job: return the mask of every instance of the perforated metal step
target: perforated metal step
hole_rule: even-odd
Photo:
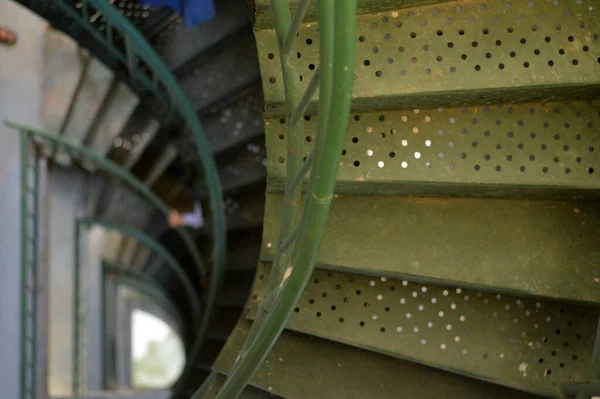
[[[425,195],[471,195],[499,197],[558,198],[580,198],[597,199],[599,195],[600,111],[600,102],[590,100],[544,104],[521,104],[385,111],[354,114],[350,122],[338,175],[336,193],[367,193]],[[271,118],[266,121],[269,181],[272,190],[281,190],[286,168],[285,118]],[[306,115],[305,120],[305,136],[303,152],[307,155],[314,146],[315,139],[316,117]]]
[[[291,399],[313,398],[318,399],[343,398],[351,399],[404,397],[414,399],[451,399],[462,398],[485,399],[532,399],[540,397],[464,377],[361,349],[285,330],[270,352],[266,360],[250,383],[266,391]],[[251,323],[246,320],[240,320],[216,362],[214,368],[225,374],[230,371],[238,355]]]
[[[599,4],[596,0],[576,1],[541,0],[528,2],[522,1],[481,2],[461,1],[358,16],[356,71],[353,92],[353,109],[359,110],[380,108],[442,106],[452,104],[495,102],[515,102],[570,99],[579,96],[595,96],[600,82],[600,34],[597,11]],[[283,116],[283,89],[276,38],[273,29],[263,29],[258,44],[265,95],[269,100],[269,112]],[[299,35],[298,60],[302,78],[301,86],[305,88],[314,72],[318,54],[318,23],[311,22],[303,25]]]
[[[585,379],[590,365],[599,311],[564,304],[456,288],[452,289],[397,280],[333,271],[315,270],[308,286],[286,328],[444,369],[461,374],[546,396],[563,397],[558,385],[563,381]],[[260,264],[248,316],[253,317],[265,291],[270,265]]]
[[[316,261],[323,267],[354,272],[413,279],[440,284],[475,288],[572,301],[600,303],[600,238],[597,233],[599,215],[596,203],[577,201],[548,201],[442,198],[420,198],[385,196],[337,196],[333,201],[323,244]],[[284,195],[268,194],[263,233],[262,258],[270,261],[274,256]]]

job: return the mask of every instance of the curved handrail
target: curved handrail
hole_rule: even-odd
[[[29,139],[38,139],[42,144],[46,144],[51,147],[63,150],[73,157],[87,160],[93,163],[100,169],[118,178],[127,184],[150,202],[167,218],[171,209],[151,190],[132,174],[115,163],[84,147],[77,146],[65,138],[47,133],[31,127],[6,120],[6,126],[17,129],[21,135]],[[208,293],[203,302],[203,310],[191,353],[189,358],[193,359],[198,353],[203,339],[206,334],[217,292],[214,288],[217,273],[213,270],[211,274],[211,282]],[[204,287],[203,283],[207,273],[198,250],[189,232],[183,227],[178,227],[177,231],[201,276],[200,286]]]
[[[61,148],[75,158],[82,158],[92,162],[102,170],[120,179],[125,182],[150,202],[167,218],[170,212],[170,208],[153,192],[141,181],[131,173],[112,161],[84,147],[78,146],[70,142],[66,139],[57,135],[52,135],[29,126],[20,124],[10,121],[5,121],[7,126],[19,130],[21,134],[30,135],[40,139],[44,143],[49,144],[54,147]],[[179,235],[191,256],[202,277],[206,277],[207,272],[199,252],[195,245],[191,236],[183,226],[176,229]],[[209,295],[214,295],[214,293],[209,293]]]
[[[181,315],[178,311],[173,298],[158,282],[146,274],[113,262],[104,261],[105,266],[103,266],[105,272],[116,275],[121,279],[129,282],[133,286],[141,291],[145,291],[147,295],[154,297],[155,296],[168,303],[169,309],[165,309],[176,316],[180,321],[182,320]]]
[[[55,4],[73,19],[73,23],[78,24],[87,31],[112,54],[120,60],[129,70],[131,82],[141,82],[145,88],[167,105],[168,115],[177,112],[184,122],[184,137],[189,129],[202,165],[202,171],[208,190],[208,194],[213,241],[212,266],[208,288],[209,293],[206,298],[201,327],[197,339],[202,342],[207,332],[218,292],[224,277],[226,260],[226,221],[222,198],[220,181],[210,145],[195,111],[172,73],[144,37],[127,18],[121,15],[117,9],[105,0],[82,0],[80,8],[76,8],[75,3],[67,0],[54,0]],[[101,32],[89,21],[98,17],[88,14],[92,8],[106,18],[106,30]],[[116,38],[116,33],[120,34],[126,44],[123,52],[112,43]],[[141,70],[140,60],[152,74],[152,80]]]
[[[357,0],[345,0],[337,2],[318,1],[319,34],[320,92],[316,141],[311,157],[311,164],[291,175],[289,164],[286,188],[286,200],[298,188],[290,183],[302,181],[298,176],[311,169],[306,196],[299,223],[293,228],[285,223],[288,216],[296,214],[297,210],[284,208],[276,256],[280,264],[274,264],[269,281],[269,292],[261,304],[261,309],[233,368],[217,395],[217,399],[233,398],[238,396],[259,367],[283,330],[310,278],[322,241],[331,202],[351,107],[356,43],[356,22]],[[271,0],[284,78],[286,105],[298,98],[294,79],[285,79],[287,74],[291,74],[290,67],[296,37],[309,0],[302,0],[298,2],[292,21],[287,0]],[[192,398],[197,398],[207,391],[208,386],[204,384]],[[287,118],[297,113],[297,109],[286,106]],[[293,157],[298,158],[302,155],[295,151]],[[286,253],[286,248],[291,248],[291,255]],[[293,138],[288,137],[288,146]],[[298,162],[297,158],[288,162]]]
[[[132,238],[136,240],[143,245],[155,252],[166,261],[166,265],[172,270],[180,281],[190,300],[193,311],[195,324],[199,323],[200,309],[200,302],[198,297],[195,293],[195,291],[182,266],[169,251],[156,240],[149,235],[128,225],[114,223],[92,219],[81,219],[77,222],[87,226],[94,225],[100,226],[110,230],[114,230],[119,232],[125,236]]]

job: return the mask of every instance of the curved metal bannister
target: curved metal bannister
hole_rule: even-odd
[[[261,364],[281,333],[310,277],[323,236],[331,202],[351,107],[356,47],[356,22],[357,0],[331,1],[321,1],[317,3],[319,31],[319,73],[314,75],[320,84],[319,91],[318,122],[315,148],[302,165],[302,154],[297,150],[299,140],[303,137],[301,117],[316,88],[316,83],[312,80],[303,96],[298,93],[295,41],[310,0],[299,0],[292,18],[287,0],[271,0],[284,83],[288,126],[288,160],[284,203],[275,259],[268,285],[268,294],[261,303],[259,312],[231,373],[217,395],[217,399],[227,399],[237,397]],[[307,191],[299,223],[295,225],[300,206],[301,180],[310,169],[310,175]],[[214,378],[210,378],[194,395],[194,399],[202,397],[208,390]]]
[[[22,199],[21,224],[22,282],[22,317],[21,324],[23,339],[21,344],[22,358],[21,397],[34,399],[36,390],[35,368],[36,362],[36,352],[34,335],[35,325],[37,274],[37,204],[38,168],[40,153],[39,146],[44,146],[56,152],[65,152],[73,158],[91,162],[101,170],[123,181],[152,204],[167,218],[171,209],[155,194],[132,174],[115,163],[86,148],[75,145],[64,138],[46,133],[30,127],[11,122],[6,122],[7,126],[17,129],[21,135],[21,175],[22,185],[21,189]],[[190,358],[194,358],[199,349],[209,322],[210,312],[207,307],[214,305],[216,292],[209,289],[207,295],[203,300],[200,318]],[[179,227],[176,231],[182,240],[202,278],[206,277],[207,272],[199,252],[189,232],[184,227]],[[35,150],[34,163],[34,178],[32,184],[29,169],[29,152],[32,145]],[[29,232],[29,219],[34,231]],[[212,282],[215,273],[210,274]],[[33,207],[28,204],[33,202]]]
[[[165,260],[165,264],[171,269],[181,283],[191,304],[194,324],[196,331],[199,327],[201,306],[200,300],[196,293],[192,284],[185,272],[184,268],[167,249],[152,237],[147,234],[128,225],[114,223],[98,220],[84,218],[76,221],[75,232],[74,257],[74,283],[73,287],[74,297],[74,317],[73,326],[74,340],[73,363],[73,394],[82,394],[81,377],[81,366],[80,330],[82,325],[81,318],[81,302],[80,298],[81,288],[81,260],[79,254],[79,242],[81,225],[89,227],[93,225],[120,232],[124,236],[135,239],[138,242],[154,252]]]
[[[135,91],[149,93],[163,105],[165,111],[161,117],[162,121],[171,123],[186,141],[180,148],[185,149],[192,149],[199,162],[192,163],[198,176],[204,176],[204,184],[207,190],[210,213],[209,218],[212,231],[212,247],[210,275],[200,268],[203,285],[206,277],[210,280],[206,286],[209,295],[205,296],[201,327],[197,333],[197,344],[192,351],[192,359],[196,356],[207,332],[215,305],[216,295],[220,290],[225,271],[227,238],[226,223],[220,181],[210,145],[195,111],[173,74],[167,67],[145,38],[126,17],[122,15],[108,0],[83,0],[78,2],[67,0],[52,0],[52,4],[62,11],[72,19],[71,27],[76,26],[90,35],[109,53],[119,66],[128,71],[130,86],[144,89]],[[106,21],[104,25],[97,23],[102,16]],[[22,3],[33,3],[29,0]],[[186,246],[194,244],[186,242]]]

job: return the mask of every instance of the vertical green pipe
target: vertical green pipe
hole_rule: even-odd
[[[263,361],[281,333],[310,277],[322,239],[332,197],[342,147],[344,142],[352,97],[352,89],[354,66],[356,27],[356,0],[343,0],[335,3],[335,41],[333,70],[333,92],[327,129],[327,134],[322,136],[317,145],[322,145],[323,149],[316,153],[303,212],[298,239],[293,251],[292,257],[281,292],[275,300],[252,344],[236,364],[217,397],[221,399],[237,397]],[[319,7],[319,21],[325,20]],[[320,1],[319,4],[331,2]]]
[[[295,43],[288,45],[289,49],[287,54],[283,51],[284,42],[292,27],[292,21],[287,0],[271,0],[271,5],[275,19],[275,26],[279,47],[281,51],[281,64],[284,81],[288,127],[287,164],[286,179],[290,180],[299,174],[302,169],[302,155],[300,151],[303,132],[303,118],[297,118],[292,124],[292,116],[299,107],[301,99],[298,86],[297,58],[295,48]],[[286,190],[284,197],[282,216],[279,232],[277,247],[270,276],[268,281],[267,292],[268,299],[262,302],[253,324],[248,333],[247,338],[241,352],[243,354],[253,341],[273,300],[274,290],[280,284],[283,277],[287,260],[287,253],[280,250],[283,242],[292,232],[298,217],[301,195],[301,185],[298,185],[291,190]],[[306,10],[301,1],[296,9],[295,21],[301,21],[298,11],[303,16]],[[334,2],[321,2],[331,4]],[[332,25],[327,28],[334,29]],[[297,23],[296,31],[300,24]]]
[[[289,180],[298,173],[302,165],[301,145],[303,132],[303,118],[298,118],[295,124],[291,124],[291,118],[300,101],[298,65],[295,48],[295,42],[289,45],[289,50],[286,55],[283,49],[287,35],[292,23],[292,19],[287,0],[271,0],[271,6],[275,19],[275,29],[278,42],[285,94],[286,110],[288,123],[287,128],[287,166],[286,175]],[[296,222],[299,210],[301,193],[301,186],[284,195],[283,210],[279,233],[277,249],[281,242],[289,233]],[[273,270],[268,283],[268,292],[272,291],[279,283],[283,275],[282,262],[282,251],[277,251],[275,255]]]
[[[81,229],[79,220],[76,220],[75,224],[74,245],[74,264],[73,287],[73,299],[74,303],[73,318],[73,339],[74,343],[73,350],[73,369],[72,394],[75,396],[80,395],[80,387],[79,383],[80,379],[80,371],[79,367],[80,363],[80,284],[80,254],[79,243],[80,229]]]
[[[31,292],[32,310],[31,354],[32,358],[31,365],[31,376],[32,398],[37,395],[36,389],[37,385],[37,355],[38,311],[39,270],[38,253],[38,241],[39,233],[38,229],[39,191],[39,149],[36,145],[34,148],[34,162],[33,187],[33,208],[31,216],[33,220],[32,244],[31,264],[32,272],[32,288]]]
[[[100,281],[101,287],[101,299],[100,303],[101,319],[101,355],[102,385],[101,389],[103,390],[108,387],[108,373],[107,369],[108,365],[108,361],[106,339],[107,328],[106,323],[107,323],[106,306],[106,274],[104,268],[104,264],[102,264],[101,271],[101,277]]]
[[[28,228],[27,223],[28,201],[28,171],[29,153],[28,149],[29,143],[29,136],[26,132],[20,135],[20,150],[21,210],[20,218],[21,232],[20,250],[21,254],[21,320],[21,340],[20,345],[21,357],[20,392],[21,398],[27,398],[27,310],[27,294],[28,290],[27,277],[27,269],[28,265],[27,258],[27,246]]]

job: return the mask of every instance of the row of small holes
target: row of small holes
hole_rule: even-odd
[[[548,376],[552,375],[552,369],[544,369],[544,376]],[[358,322],[359,327],[367,327],[368,323],[363,320]],[[438,347],[442,350],[446,350],[449,346],[442,342]],[[566,367],[565,361],[561,361],[557,366],[562,369]],[[377,327],[381,333],[385,333],[387,330],[385,326]],[[569,354],[570,358],[574,361],[578,360],[577,354]],[[489,353],[484,353],[481,355],[484,360],[490,359]],[[456,293],[462,298],[463,291],[461,288],[457,288]],[[499,301],[505,298],[498,293],[494,298]],[[457,335],[454,339],[454,343],[458,344],[462,339]],[[325,291],[321,293],[321,298],[327,298],[329,294]],[[516,301],[517,308],[524,303],[518,298]],[[364,302],[362,306],[365,308],[370,308],[370,302]],[[331,305],[330,308],[333,313],[337,310],[337,305]],[[376,298],[378,302],[383,300],[383,295],[378,294]],[[315,313],[316,317],[321,318],[324,314],[320,311]],[[537,362],[541,364],[548,360],[540,357]],[[395,285],[389,285],[389,291],[396,291]],[[449,331],[452,330],[452,326],[448,323],[444,328]],[[396,332],[400,333],[406,330],[401,327],[397,327]],[[314,278],[312,284],[319,284],[321,280]],[[343,303],[348,303],[352,300],[347,297],[343,299]],[[377,283],[373,280],[368,284],[373,288]],[[427,287],[424,286],[420,288],[423,293],[427,293]],[[443,296],[448,296],[450,290],[443,290]],[[536,302],[535,309],[541,309],[541,303]],[[307,303],[314,305],[316,301],[310,298]],[[421,339],[421,345],[428,345],[427,340]],[[342,286],[336,283],[335,290],[341,290]],[[462,350],[463,355],[470,354],[466,348]],[[349,277],[347,282],[354,283],[354,277]],[[356,290],[355,295],[361,296],[362,290]],[[390,312],[391,308],[387,305],[384,309],[385,312]],[[557,355],[557,350],[552,350],[551,355],[553,357]],[[346,321],[342,316],[338,320],[341,324]],[[431,328],[435,325],[428,321],[427,328]],[[420,328],[416,327],[411,330],[417,334]],[[437,304],[435,297],[430,299],[432,304]],[[506,311],[510,311],[510,307],[507,303],[504,307]],[[560,315],[566,312],[565,308],[560,308]],[[469,301],[469,295],[464,295],[463,300]],[[547,344],[549,341],[548,337],[544,337],[543,342]],[[416,298],[418,290],[418,286],[412,296]],[[378,320],[377,314],[373,314],[372,320]],[[575,326],[573,322],[569,320],[568,324],[570,327]],[[581,335],[577,334],[574,339],[581,340]],[[556,335],[561,335],[560,329],[556,329]],[[569,343],[565,341],[562,346],[569,347]],[[497,356],[502,359],[506,356],[502,353]],[[411,320],[410,313],[406,313],[406,318]],[[295,312],[300,313],[300,307],[296,307]],[[402,281],[403,286],[410,284],[406,281]],[[451,309],[455,311],[456,307],[453,302]],[[388,278],[382,277],[381,281],[386,282]],[[332,277],[334,273],[328,272],[328,277]],[[419,305],[418,310],[423,311],[423,306]],[[465,317],[461,316],[459,321],[465,321]],[[550,322],[551,318],[548,316],[545,321]],[[488,303],[489,299],[485,298],[484,304]],[[585,318],[585,314],[580,314],[581,318]],[[529,311],[525,311],[527,317],[530,313]],[[520,336],[525,337],[524,331]],[[444,316],[440,310],[440,317]],[[482,296],[479,292],[475,295]],[[567,378],[572,381],[572,376]]]

